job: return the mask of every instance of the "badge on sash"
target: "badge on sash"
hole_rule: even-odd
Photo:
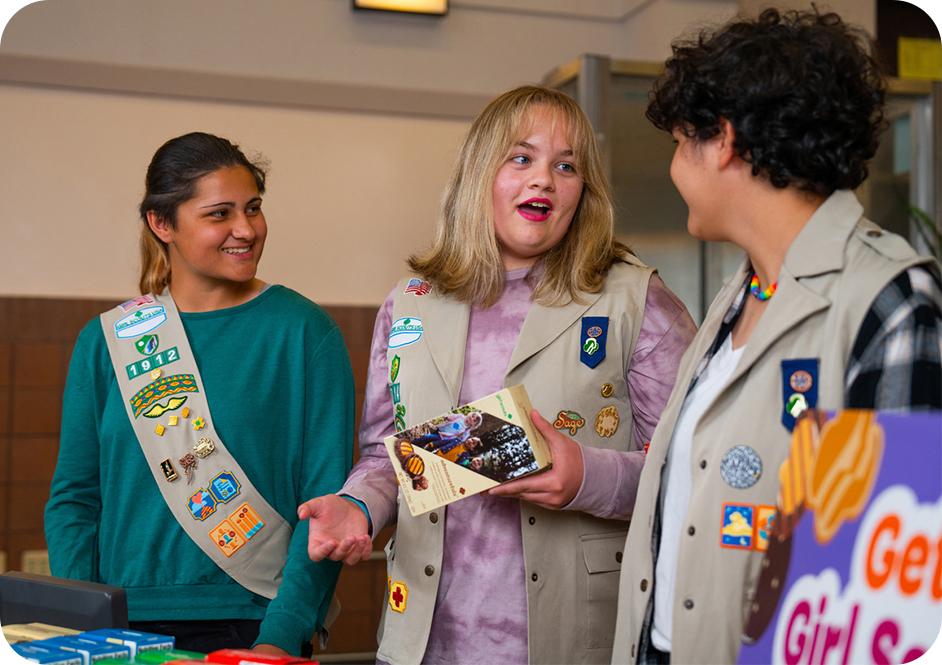
[[[818,374],[819,360],[814,357],[804,359],[790,359],[781,361],[782,375],[782,409],[781,422],[790,433],[793,429],[797,418],[805,409],[817,407],[818,398]]]
[[[594,369],[604,360],[606,353],[606,347],[607,333],[609,321],[608,317],[583,317],[581,321],[580,350],[580,361],[587,366]]]

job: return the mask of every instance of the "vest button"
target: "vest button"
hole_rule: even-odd
[[[429,515],[430,522],[433,524],[437,523],[439,519],[437,513],[433,512]]]
[[[534,525],[536,521],[535,519],[536,518],[532,516],[530,517],[529,517],[528,521],[530,525]]]
[[[704,459],[700,461],[699,465],[701,469],[705,469],[707,465],[707,461]]]
[[[693,526],[689,526],[687,531],[688,535],[692,536],[695,535],[695,527]]]
[[[647,590],[648,586],[648,582],[646,579],[642,579],[640,583],[640,589],[643,593]]]
[[[430,565],[428,565],[424,568],[424,572],[426,576],[430,576],[434,575],[435,571],[435,570],[434,566]]]
[[[683,604],[686,609],[689,610],[693,609],[694,605],[694,603],[691,599],[687,598],[689,599],[685,599]]]
[[[615,553],[615,558],[616,562],[621,563],[623,558],[623,553],[619,551]]]
[[[880,230],[869,230],[866,235],[869,237],[874,238],[881,237],[884,233]]]
[[[538,580],[538,574],[534,572],[531,576],[531,580],[534,582],[537,582]]]

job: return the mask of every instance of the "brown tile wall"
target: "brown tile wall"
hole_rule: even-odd
[[[8,570],[22,570],[22,551],[44,549],[43,512],[58,452],[61,401],[71,350],[78,333],[88,320],[115,304],[111,301],[40,298],[0,298],[0,551],[6,551]],[[331,632],[331,644],[326,653],[375,651],[375,634],[385,593],[385,561],[381,559],[344,568],[337,592],[344,610]],[[342,330],[350,356],[355,380],[357,420],[362,407],[375,307],[324,306]],[[389,534],[376,540],[379,551]]]

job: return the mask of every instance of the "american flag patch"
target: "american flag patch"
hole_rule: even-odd
[[[417,296],[427,295],[431,289],[431,284],[427,281],[416,278],[409,279],[409,281],[404,291],[405,294],[414,294]]]

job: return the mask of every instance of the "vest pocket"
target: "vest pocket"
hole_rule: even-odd
[[[627,532],[581,535],[582,551],[586,569],[586,622],[587,648],[609,648],[613,645],[620,569]]]

